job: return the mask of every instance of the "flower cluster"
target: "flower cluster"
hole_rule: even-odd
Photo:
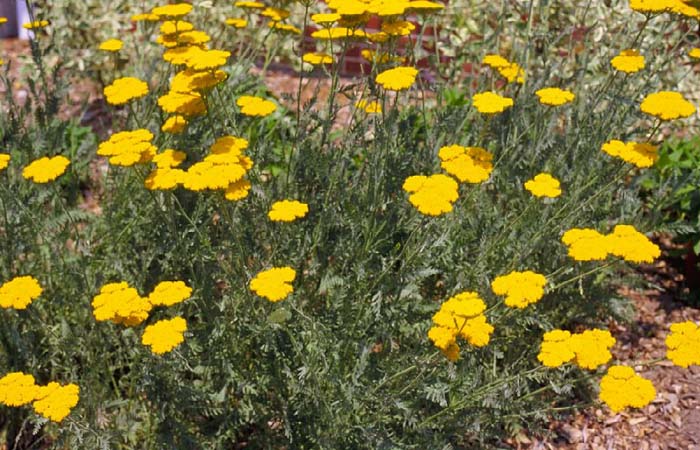
[[[623,50],[616,56],[612,58],[610,62],[613,68],[619,71],[627,73],[634,73],[642,70],[645,66],[645,60],[644,56],[640,55],[638,51],[633,49],[626,49],[628,50]]]
[[[450,177],[442,174],[434,174],[429,176],[411,176],[406,179],[403,185],[403,189],[410,194],[409,201],[423,214],[433,216],[437,216],[452,211],[454,202],[458,199],[458,185],[456,181]]]
[[[617,140],[610,140],[602,145],[601,150],[606,153],[614,157],[618,157],[624,161],[634,165],[639,168],[644,168],[651,167],[658,159],[658,147],[648,143],[627,142],[627,143]]]
[[[56,382],[51,382],[44,386],[37,385],[33,376],[19,372],[11,372],[0,378],[0,403],[8,406],[17,407],[31,403],[36,412],[46,418],[55,422],[61,422],[70,412],[73,407],[77,405],[79,398],[79,387],[73,383],[62,386]]]
[[[615,365],[609,368],[607,372],[602,378],[600,384],[600,388],[599,399],[605,403],[612,411],[619,412],[628,407],[640,408],[645,406],[655,399],[656,395],[656,391],[652,382],[636,374],[631,367]]]
[[[513,106],[513,99],[506,97],[504,97],[494,92],[488,91],[481,93],[475,94],[472,99],[474,107],[476,108],[479,113],[490,115],[500,113]]]
[[[514,271],[506,275],[496,277],[491,284],[492,291],[497,295],[505,296],[505,302],[506,306],[522,309],[540,300],[544,294],[544,287],[547,282],[546,277],[530,270],[522,272]]]
[[[536,197],[542,197],[555,198],[561,195],[561,191],[560,182],[549,173],[540,173],[532,179],[525,182],[524,185],[525,189],[532,193]]]
[[[396,67],[398,68],[389,69],[382,72],[377,75],[375,80],[377,84],[381,85],[385,90],[398,91],[407,89],[411,87],[415,81],[418,71],[417,69],[410,67]]]
[[[32,301],[40,296],[43,290],[38,281],[31,276],[18,276],[0,285],[0,307],[4,308],[25,309]]]
[[[510,83],[515,82],[519,84],[523,84],[525,79],[525,73],[523,68],[516,63],[508,61],[507,59],[499,55],[493,54],[488,54],[483,57],[482,63],[494,69]]]
[[[694,105],[683,97],[680,93],[671,91],[663,91],[647,95],[642,102],[640,106],[641,111],[648,114],[663,120],[670,120],[689,117],[695,113],[696,109]]]
[[[665,342],[667,349],[667,356],[675,365],[686,368],[691,365],[700,365],[700,327],[691,321],[672,324],[670,328],[671,333],[666,337]]]
[[[630,8],[635,11],[646,14],[653,14],[666,13],[677,14],[696,19],[700,18],[700,10],[681,0],[630,0]]]
[[[41,184],[54,180],[64,173],[70,163],[69,159],[61,155],[51,157],[42,157],[33,161],[24,168],[21,175],[26,179]]]
[[[610,234],[604,235],[592,229],[580,229],[576,228],[566,231],[562,237],[562,242],[568,246],[568,255],[578,261],[604,260],[610,255],[621,257],[629,262],[641,263],[643,262],[650,263],[660,255],[660,249],[645,236],[630,225],[617,225]]]
[[[97,151],[97,155],[108,157],[110,164],[127,167],[137,164],[144,164],[152,160],[158,149],[151,142],[153,138],[153,134],[144,128],[131,131],[124,131],[112,134],[108,140],[99,144]]]
[[[159,355],[169,352],[184,341],[184,333],[187,329],[187,325],[186,320],[180,317],[175,317],[171,319],[164,319],[146,327],[141,340],[144,345],[150,346],[153,353]]]
[[[264,117],[269,115],[277,109],[276,105],[272,102],[259,97],[251,96],[242,96],[237,99],[236,104],[241,108],[241,113],[247,116],[253,116]]]
[[[535,93],[539,98],[540,103],[551,106],[560,106],[570,102],[575,99],[575,94],[567,90],[560,89],[560,88],[551,87],[537,90]]]
[[[11,156],[8,154],[4,153],[0,153],[0,171],[1,171],[8,167]]]
[[[124,77],[115,80],[113,83],[105,87],[103,92],[106,100],[109,104],[116,105],[122,105],[127,103],[132,100],[140,98],[146,95],[149,91],[147,83],[137,78],[131,77]]]
[[[612,357],[610,350],[616,341],[608,331],[599,329],[587,330],[581,333],[572,334],[568,331],[555,329],[544,334],[538,359],[544,365],[548,367],[558,367],[565,363],[572,361],[581,368],[594,370],[599,366],[608,362]]]
[[[476,292],[466,291],[454,296],[443,302],[440,308],[432,317],[433,325],[429,331],[428,336],[435,346],[440,349],[450,361],[456,361],[459,357],[460,348],[456,340],[458,335],[475,347],[482,347],[488,344],[490,340],[490,336],[494,330],[493,326],[488,323],[484,313],[486,305]]]
[[[122,49],[123,45],[123,41],[119,39],[109,39],[102,42],[99,46],[99,50],[110,52],[117,52]]]
[[[290,222],[303,217],[307,214],[309,209],[308,204],[293,200],[282,200],[284,201],[279,201],[272,204],[271,209],[268,213],[268,216],[271,221],[278,222],[280,221],[285,222]]]
[[[441,161],[441,166],[446,172],[455,177],[461,182],[476,183],[480,183],[488,179],[493,169],[493,154],[480,147],[465,147],[458,145],[452,145],[440,148],[438,155]]]
[[[275,267],[270,269],[260,272],[250,281],[250,289],[258,295],[267,299],[272,302],[277,302],[284,299],[293,292],[293,287],[291,284],[296,277],[296,271],[290,267]]]

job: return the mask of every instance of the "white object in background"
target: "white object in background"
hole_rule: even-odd
[[[23,24],[30,22],[30,19],[27,7],[27,4],[25,0],[17,0],[16,4],[18,31],[18,37],[21,39],[27,40],[34,37],[32,32],[22,27]]]

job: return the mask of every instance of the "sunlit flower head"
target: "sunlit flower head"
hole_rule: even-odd
[[[538,197],[542,197],[555,198],[561,195],[561,191],[560,182],[549,173],[540,173],[532,179],[525,182],[524,185],[525,189],[532,193],[533,196]]]
[[[647,95],[641,104],[640,108],[642,112],[656,117],[662,120],[670,120],[689,117],[696,113],[696,107],[690,102],[683,97],[680,93],[671,91],[663,91]]]
[[[22,170],[22,175],[25,179],[33,181],[35,183],[43,184],[54,180],[64,173],[70,163],[69,159],[61,155],[51,157],[43,157],[33,161]]]
[[[514,102],[511,98],[501,96],[501,95],[489,91],[486,92],[475,94],[472,99],[474,107],[482,114],[495,114],[500,113],[513,106]]]
[[[272,302],[277,302],[284,299],[293,292],[293,288],[292,283],[296,277],[296,272],[290,267],[276,267],[258,273],[250,282],[250,289],[258,295],[267,299]]]
[[[99,50],[111,52],[116,52],[122,49],[124,43],[119,39],[109,39],[102,42],[99,46]]]
[[[642,70],[645,66],[645,60],[644,56],[640,55],[638,51],[633,49],[628,49],[620,52],[620,54],[611,59],[611,63],[612,67],[619,71],[627,73],[634,73]]]

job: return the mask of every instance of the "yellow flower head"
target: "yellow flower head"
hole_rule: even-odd
[[[186,176],[186,172],[180,169],[165,167],[159,167],[150,172],[144,181],[144,186],[150,190],[170,190],[174,189],[179,185],[183,184]]]
[[[228,75],[223,70],[207,71],[195,71],[191,69],[186,69],[175,74],[170,83],[170,88],[171,92],[175,92],[188,93],[192,91],[201,91],[210,89],[225,80]]]
[[[570,345],[575,354],[575,363],[580,367],[585,369],[594,370],[599,366],[608,362],[613,357],[609,350],[616,342],[608,330],[592,329],[573,335],[570,341]]]
[[[494,114],[502,112],[508,108],[512,107],[514,103],[511,98],[501,96],[493,92],[487,92],[475,94],[472,99],[473,100],[473,104],[477,111],[483,114]]]
[[[181,302],[189,298],[192,292],[192,288],[188,286],[182,281],[163,281],[156,286],[147,299],[152,306],[171,306]]]
[[[630,0],[630,8],[635,11],[642,13],[656,13],[669,12],[673,8],[673,4],[679,0]]]
[[[99,50],[111,52],[117,52],[123,48],[123,42],[119,39],[109,39],[102,42],[99,46]]]
[[[556,329],[544,334],[540,352],[537,357],[540,362],[547,367],[555,368],[572,360],[576,356],[571,346],[571,333],[568,331]]]
[[[185,62],[187,67],[198,71],[216,69],[226,64],[231,54],[229,51],[211,49],[213,50],[200,50],[201,51],[196,51],[189,55]]]
[[[549,173],[540,173],[532,179],[525,182],[524,187],[536,197],[543,197],[554,198],[560,196],[562,191],[561,192],[560,182]]]
[[[278,222],[280,221],[285,222],[291,222],[299,218],[303,218],[307,214],[309,209],[307,204],[292,200],[284,200],[273,203],[271,209],[268,213],[268,216],[271,221]]]
[[[523,84],[525,80],[525,73],[523,68],[516,63],[511,63],[505,67],[501,67],[497,69],[500,75],[504,77],[510,83],[516,82],[519,84]]]
[[[511,63],[505,58],[499,55],[493,54],[486,54],[482,60],[482,64],[486,65],[494,69],[507,68]]]
[[[613,232],[606,237],[609,253],[616,256],[624,258],[627,262],[642,263],[650,263],[660,256],[660,248],[632,226],[620,224],[615,226]]]
[[[248,148],[249,143],[246,139],[233,136],[225,136],[218,138],[210,148],[210,152],[213,154],[222,154],[241,155],[243,151]]]
[[[457,360],[459,349],[456,345],[456,337],[460,336],[474,347],[482,347],[488,344],[490,340],[490,336],[494,330],[493,326],[488,323],[483,313],[486,305],[476,292],[466,291],[455,295],[444,302],[432,318],[433,326],[429,331],[428,336],[435,346],[442,350],[446,357],[452,361]]]
[[[644,56],[640,55],[638,51],[633,49],[628,49],[620,52],[620,54],[611,59],[611,64],[616,70],[627,73],[635,73],[645,68],[645,60]]]
[[[565,232],[562,237],[562,242],[568,246],[568,255],[576,261],[584,261],[603,260],[607,258],[608,254],[608,242],[607,237],[592,229],[582,229],[574,228]]]
[[[150,346],[153,353],[160,355],[169,352],[184,341],[184,333],[187,329],[187,325],[186,320],[180,317],[176,317],[170,320],[164,319],[146,327],[141,340],[143,345]]]
[[[238,1],[234,3],[234,6],[242,8],[253,9],[263,9],[265,8],[265,4],[260,2],[254,1]]]
[[[333,62],[333,56],[324,53],[313,52],[315,53],[307,53],[303,55],[302,59],[303,61],[313,65],[332,64]]]
[[[610,155],[621,159],[628,163],[632,164],[639,168],[644,168],[651,167],[658,159],[658,147],[651,144],[645,143],[629,142],[625,143],[618,140],[611,140],[602,145],[601,150]]]
[[[8,167],[11,156],[8,154],[4,153],[0,153],[0,171],[1,171]]]
[[[540,300],[544,294],[544,287],[547,282],[545,276],[528,270],[523,272],[514,271],[506,275],[503,275],[495,278],[491,285],[492,290],[494,294],[506,296],[505,301],[506,306],[522,309]]]
[[[117,324],[123,324],[126,326],[132,326],[140,324],[147,318],[152,306],[148,299],[140,297],[137,291],[124,282],[106,284],[101,288],[100,293],[93,298],[92,304],[94,317],[98,321],[111,321]]]
[[[207,189],[214,190],[227,189],[231,183],[239,182],[253,166],[252,160],[238,151],[230,151],[230,152],[211,154],[206,156],[204,160],[193,165],[188,169],[183,183],[185,188],[190,190],[199,191]]]
[[[194,25],[188,21],[176,20],[170,20],[162,23],[160,27],[160,33],[164,35],[170,35],[194,30]]]
[[[284,299],[293,292],[293,287],[290,283],[296,278],[296,272],[290,267],[276,267],[258,273],[250,282],[250,289],[258,295],[267,299],[272,302],[277,302]]]
[[[409,200],[422,214],[433,216],[438,216],[453,210],[452,204],[458,199],[458,185],[456,181],[450,177],[442,174],[436,174],[428,176],[412,176],[407,178],[403,185],[404,191],[410,193]]]
[[[35,384],[35,380],[33,376],[19,372],[11,372],[0,378],[0,403],[10,407],[23,406],[35,400],[40,387]]]
[[[172,134],[178,134],[184,131],[188,124],[187,119],[183,116],[177,114],[168,118],[163,124],[161,128],[161,131]]]
[[[33,161],[23,169],[22,176],[26,179],[30,180],[36,183],[46,183],[54,180],[58,177],[63,174],[70,163],[70,160],[63,156],[59,155],[52,157],[43,157]]]
[[[232,26],[235,28],[244,28],[248,25],[248,20],[244,18],[227,18],[225,21],[226,25]]]
[[[107,102],[112,105],[123,105],[134,99],[137,99],[147,95],[149,91],[147,83],[137,78],[131,77],[124,77],[115,80],[113,83],[104,88],[104,95]]]
[[[128,167],[138,163],[140,164],[149,162],[156,155],[157,148],[150,143],[153,138],[153,134],[149,131],[145,129],[136,129],[138,130],[118,132],[114,134],[106,141],[99,144],[96,155],[108,157],[110,164]]]
[[[574,100],[575,96],[572,92],[558,88],[551,87],[553,88],[545,88],[537,90],[535,93],[539,98],[540,103],[547,105],[554,106],[559,106],[570,102]]]
[[[272,102],[259,97],[251,96],[242,96],[237,99],[236,103],[241,109],[241,113],[248,116],[255,116],[264,117],[270,114],[276,110],[276,105]]]
[[[340,14],[332,13],[319,13],[311,15],[311,20],[315,23],[320,25],[332,23],[337,21],[341,19]]]
[[[169,168],[178,167],[184,160],[185,162],[187,156],[186,153],[177,150],[171,149],[166,149],[153,157],[152,162],[155,163],[158,168]]]
[[[154,14],[150,13],[139,13],[141,14],[136,14],[131,16],[130,20],[133,22],[140,22],[144,21],[151,22],[156,22],[160,20],[160,17]]]
[[[43,290],[38,281],[31,276],[18,276],[0,285],[0,307],[4,308],[25,309],[32,301],[40,296]]]
[[[350,28],[344,27],[333,27],[331,28],[325,28],[318,30],[314,31],[311,35],[312,38],[322,40],[335,40],[346,39],[355,37],[358,38],[365,37],[366,33],[362,30],[354,30]]]
[[[237,181],[230,184],[229,185],[224,194],[225,198],[230,201],[238,201],[243,199],[247,197],[249,193],[251,187],[251,183],[246,179],[242,179]]]
[[[675,365],[686,368],[691,365],[700,365],[700,327],[691,321],[687,321],[680,323],[675,323],[670,326],[671,333],[666,337],[665,342],[667,349],[667,358],[671,360]]]
[[[656,391],[652,382],[636,374],[631,367],[622,366],[616,365],[609,368],[606,374],[601,378],[600,387],[599,399],[605,403],[613,412],[619,412],[628,407],[642,408],[652,402],[656,396]]]
[[[700,48],[695,47],[695,48],[690,49],[688,52],[688,56],[693,59],[700,59]]]
[[[640,108],[642,112],[656,117],[662,120],[670,120],[689,117],[695,113],[696,109],[694,105],[683,97],[680,93],[671,91],[663,91],[647,95],[641,104]]]
[[[480,183],[488,179],[493,169],[493,154],[480,147],[465,147],[458,145],[452,145],[440,148],[438,155],[441,161],[441,166],[446,172],[455,177],[461,182],[476,183]]]
[[[48,385],[39,387],[36,397],[33,403],[33,407],[36,412],[42,416],[55,422],[61,422],[70,412],[73,407],[76,406],[79,400],[79,387],[73,383],[63,386],[55,382],[50,382]]]
[[[160,17],[181,17],[187,15],[192,9],[192,5],[188,3],[179,3],[175,4],[171,4],[162,6],[154,7],[151,11],[151,13]]]
[[[268,27],[277,30],[288,32],[295,34],[301,34],[301,29],[290,24],[283,23],[279,22],[274,22],[274,21],[268,23]]]
[[[382,23],[381,27],[381,31],[391,36],[406,36],[410,34],[416,28],[414,24],[407,21],[398,20],[396,21],[386,22]]]
[[[6,17],[0,16],[0,24],[3,24],[7,22],[9,20]]]
[[[385,90],[398,91],[407,89],[411,87],[415,81],[418,71],[418,70],[412,67],[398,67],[396,68],[386,70],[377,75],[375,80],[377,84],[381,85]]]
[[[355,107],[363,110],[368,114],[379,114],[382,112],[382,108],[381,104],[377,101],[367,101],[363,99],[355,103]]]
[[[177,92],[171,91],[158,98],[158,104],[163,111],[188,117],[201,115],[205,114],[207,110],[206,105],[202,97],[199,93],[193,91],[189,92]]]
[[[36,20],[32,22],[22,23],[22,27],[28,30],[41,29],[46,27],[49,25],[49,21],[45,20]]]

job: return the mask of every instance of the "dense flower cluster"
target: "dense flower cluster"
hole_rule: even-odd
[[[473,347],[482,347],[488,344],[490,340],[490,336],[494,330],[493,326],[488,323],[484,313],[486,307],[484,302],[476,292],[466,291],[454,296],[445,301],[433,317],[433,326],[428,333],[429,338],[443,353],[450,361],[457,361],[460,349],[456,340],[459,335]]]
[[[472,99],[474,107],[482,114],[493,114],[500,113],[513,106],[514,102],[511,98],[505,97],[493,92],[486,92],[475,94]]]
[[[9,154],[4,153],[0,153],[0,171],[8,167],[11,157]]]
[[[535,93],[539,98],[540,103],[551,106],[559,106],[570,102],[575,99],[575,94],[567,90],[565,90],[558,88],[553,87],[549,88],[545,88],[537,90]]]
[[[241,113],[247,116],[256,116],[261,117],[268,116],[276,110],[276,105],[272,102],[259,97],[251,96],[242,96],[237,99],[236,103],[241,109]]]
[[[523,84],[525,80],[525,73],[523,68],[516,63],[508,61],[507,59],[499,55],[493,54],[488,54],[483,57],[482,63],[494,69],[510,83],[515,82],[519,84]]]
[[[192,288],[188,286],[182,281],[164,281],[157,284],[146,300],[153,306],[171,306],[181,302],[189,298],[192,292]]]
[[[43,290],[38,281],[31,276],[18,276],[0,285],[0,307],[4,308],[25,309],[32,301],[40,296]]]
[[[282,200],[272,204],[270,211],[268,213],[269,220],[276,222],[280,221],[285,222],[290,222],[303,217],[307,214],[309,209],[307,204],[294,200]]]
[[[36,398],[39,388],[35,383],[34,376],[20,372],[11,372],[0,378],[0,403],[13,407],[22,406],[32,402]]]
[[[22,174],[24,178],[40,184],[46,183],[54,180],[64,173],[70,163],[69,159],[61,155],[51,157],[42,157],[33,161],[23,169]]]
[[[404,191],[410,193],[409,200],[422,214],[433,216],[437,216],[452,211],[454,202],[458,199],[458,185],[456,181],[450,177],[442,174],[435,174],[428,176],[411,176],[406,179],[403,185]]]
[[[622,366],[616,365],[609,368],[606,374],[601,378],[600,387],[599,399],[605,403],[612,411],[619,412],[628,407],[640,408],[645,406],[655,399],[656,395],[656,391],[652,382],[636,374],[631,367]]]
[[[544,334],[538,359],[544,365],[548,367],[558,367],[565,363],[572,361],[580,367],[585,369],[594,370],[599,366],[608,362],[612,357],[610,350],[616,341],[607,330],[595,329],[573,334],[568,331],[555,329]]]
[[[602,145],[601,150],[610,155],[621,159],[640,168],[644,168],[651,167],[658,159],[658,147],[654,145],[647,143],[628,142],[626,143],[619,140],[610,140]]]
[[[441,166],[446,172],[455,177],[461,182],[476,183],[480,183],[488,179],[493,169],[493,154],[480,147],[465,147],[458,145],[452,145],[440,148],[438,155],[441,161]]]
[[[92,304],[94,317],[98,321],[111,321],[117,324],[123,324],[127,326],[132,326],[140,324],[147,318],[152,306],[148,299],[141,297],[135,288],[131,287],[125,282],[105,284],[100,290],[100,293],[93,298]]]
[[[536,197],[542,197],[555,198],[561,195],[561,191],[560,182],[549,173],[540,173],[532,179],[525,182],[524,185],[525,189],[532,193]]]
[[[627,73],[634,73],[642,70],[645,66],[645,60],[644,56],[640,55],[638,51],[633,49],[626,49],[628,50],[623,50],[616,56],[611,59],[611,63],[612,67],[619,71]]]
[[[37,385],[33,376],[19,372],[11,372],[0,378],[0,403],[14,407],[21,406],[31,403],[36,412],[46,418],[55,422],[60,422],[68,415],[73,407],[77,405],[79,398],[79,387],[73,383],[63,386],[55,382],[51,382],[44,386]]]
[[[396,67],[398,68],[389,69],[382,72],[377,75],[375,81],[385,89],[393,91],[398,91],[407,89],[411,87],[415,81],[418,71],[417,69],[410,67]]]
[[[231,136],[225,136],[217,139],[210,149],[210,153],[201,161],[196,163],[189,167],[184,176],[183,187],[192,191],[215,190],[228,190],[234,188],[241,188],[247,185],[244,181],[244,177],[253,166],[253,161],[247,156],[243,154],[243,150],[248,147],[248,140]]]
[[[169,320],[164,319],[146,327],[141,340],[144,345],[150,346],[153,353],[159,355],[169,352],[184,341],[184,333],[187,329],[187,325],[186,320],[180,317],[176,317]]]
[[[151,142],[154,136],[151,132],[145,129],[138,129],[131,131],[124,131],[112,134],[108,140],[99,144],[96,155],[108,157],[110,164],[127,167],[136,164],[144,164],[152,160],[158,150]]]
[[[671,91],[663,91],[647,95],[642,102],[640,108],[642,112],[656,117],[662,120],[670,120],[689,117],[695,113],[696,109],[694,105],[683,97],[680,93]]]
[[[113,83],[105,87],[103,92],[106,100],[109,104],[116,105],[122,105],[127,103],[132,100],[140,98],[146,95],[149,91],[147,83],[137,78],[131,77],[124,77],[115,80]]]
[[[666,337],[665,342],[667,349],[667,356],[675,365],[686,368],[691,365],[700,365],[700,326],[690,321],[672,324],[670,328],[671,333]]]
[[[580,229],[576,228],[566,231],[562,237],[562,242],[568,246],[568,255],[578,261],[604,260],[610,255],[621,257],[629,262],[640,263],[644,262],[649,263],[660,256],[660,249],[645,236],[630,225],[616,225],[612,233],[605,235],[591,229]]]
[[[540,300],[544,294],[544,287],[547,282],[546,277],[530,270],[522,272],[514,271],[506,275],[496,277],[491,284],[492,291],[497,295],[505,296],[505,302],[506,306],[522,309]]]
[[[260,272],[250,281],[250,289],[258,295],[267,299],[272,302],[277,302],[284,299],[293,292],[293,288],[292,283],[296,277],[296,271],[290,267],[276,267]]]
[[[119,39],[109,39],[102,42],[99,46],[99,50],[111,52],[117,52],[122,49],[123,45],[123,41]]]

